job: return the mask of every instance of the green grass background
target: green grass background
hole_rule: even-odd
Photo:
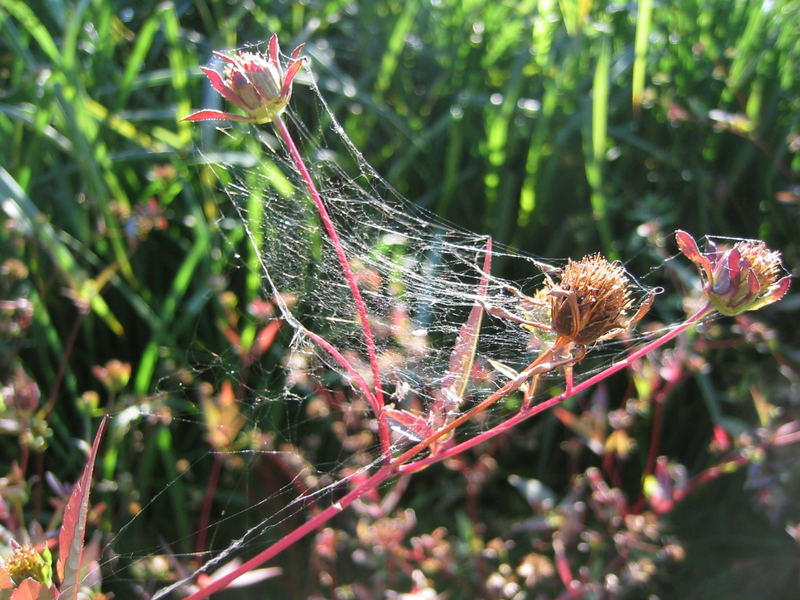
[[[100,471],[119,485],[104,524],[111,531],[128,518],[125,500],[143,502],[164,490],[165,515],[155,516],[189,552],[193,524],[184,506],[203,492],[203,480],[174,480],[177,459],[201,460],[207,453],[194,396],[179,385],[183,373],[219,382],[231,351],[217,324],[226,314],[219,293],[234,289],[240,308],[261,294],[257,261],[247,255],[243,224],[219,217],[230,211],[219,180],[201,163],[198,147],[236,162],[260,155],[259,143],[246,135],[221,136],[178,120],[210,98],[199,68],[213,51],[264,40],[275,31],[286,50],[303,41],[323,95],[366,160],[407,198],[456,223],[525,252],[551,257],[578,256],[596,249],[630,262],[633,272],[644,272],[675,252],[670,231],[760,238],[782,251],[789,269],[800,263],[800,154],[800,2],[731,0],[611,3],[586,0],[438,1],[173,2],[0,0],[0,206],[7,222],[0,234],[2,258],[18,258],[28,269],[27,277],[3,287],[4,295],[23,295],[33,302],[34,320],[25,338],[3,341],[4,370],[19,362],[54,406],[42,464],[66,482],[75,479],[84,459],[72,440],[91,436],[90,414],[77,400],[87,389],[100,389],[90,369],[113,358],[133,363],[133,375],[125,392],[156,409],[163,401],[198,420],[184,431],[152,419],[117,417]],[[737,382],[715,393],[716,380],[695,383],[683,391],[699,407],[674,443],[707,435],[707,406],[739,402],[731,387],[744,394],[754,384],[779,397],[796,394],[797,379],[778,379],[776,363],[753,349],[718,356],[737,373]],[[754,545],[740,542],[732,554],[700,551],[670,586],[676,597],[743,597],[735,564],[749,564]],[[759,583],[785,590],[787,573],[797,570],[797,554],[781,529],[754,515],[738,480],[725,483],[733,516],[707,520],[713,538],[741,519],[760,519],[753,534],[779,556],[777,577],[756,569]],[[778,341],[795,368],[799,353],[795,294],[762,317],[780,328]],[[169,224],[138,245],[126,237],[127,215],[155,197]],[[121,546],[158,549],[150,521],[128,529]],[[673,294],[659,300],[656,316],[669,323],[681,317],[680,296]],[[732,594],[686,594],[705,585],[712,570]],[[20,455],[15,438],[1,439],[5,466]],[[307,90],[297,85],[291,108],[304,115]],[[255,324],[242,322],[242,337],[253,339]],[[255,389],[271,385],[266,375],[248,382]],[[264,361],[279,360],[279,344]],[[683,518],[690,524],[702,501]],[[165,166],[173,170],[166,177],[153,170]]]

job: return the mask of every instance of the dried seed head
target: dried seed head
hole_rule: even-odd
[[[588,345],[612,332],[626,327],[624,313],[632,305],[628,278],[622,266],[616,262],[612,263],[599,254],[587,255],[578,262],[570,260],[564,269],[559,282],[548,286],[548,292],[551,298],[552,329],[559,335],[581,346]]]

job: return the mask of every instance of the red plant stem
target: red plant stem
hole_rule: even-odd
[[[58,369],[47,403],[39,411],[37,415],[39,418],[46,419],[55,406],[66,371],[77,337],[82,322],[86,314],[84,310],[79,310],[78,314],[68,335],[68,337],[63,349],[62,359],[59,364]]]
[[[658,450],[660,442],[664,408],[667,398],[672,389],[677,382],[677,378],[658,391],[654,402],[655,406],[654,410],[653,421],[651,428],[651,438],[649,447],[644,475],[646,477],[654,472]]]
[[[330,354],[348,374],[352,379],[353,383],[355,384],[368,400],[373,407],[377,400],[364,379],[350,364],[347,360],[335,347],[322,337],[298,324],[298,328],[302,330],[306,335]]]
[[[21,475],[25,478],[30,455],[30,445],[22,440],[27,436],[29,430],[28,423],[22,423],[20,434],[20,458],[19,467]]]
[[[44,485],[37,485],[34,498],[34,511],[33,509],[34,518],[37,522],[41,522],[42,518],[43,499],[44,489]],[[44,456],[44,452],[37,452],[36,457],[36,471],[39,477],[39,481],[45,481]]]
[[[671,500],[675,503],[681,501],[702,485],[724,474],[732,473],[741,467],[751,463],[753,461],[753,457],[745,453],[734,457],[734,458],[713,466],[699,473],[688,481],[684,488],[674,491]]]
[[[567,591],[571,590],[574,579],[572,572],[566,553],[566,548],[561,536],[554,536],[552,543],[558,575]]]
[[[466,441],[452,447],[434,456],[408,464],[404,464],[452,429],[447,428],[434,434],[382,466],[374,473],[336,502],[287,535],[241,565],[237,568],[188,596],[185,600],[200,600],[226,587],[232,581],[274,557],[339,514],[353,502],[397,473],[412,472],[455,455],[508,431],[519,423],[556,405],[575,394],[579,393],[611,375],[631,365],[634,361],[676,337],[711,312],[713,308],[709,302],[696,313],[671,331],[647,344],[627,357],[575,386],[571,390],[519,412],[504,422]],[[522,383],[514,379],[477,406],[485,405],[489,399],[500,400],[494,397],[504,390],[506,395],[519,388]]]
[[[653,422],[651,429],[651,437],[646,466],[640,481],[644,482],[648,476],[653,475],[657,459],[657,451],[660,444],[660,434],[662,419],[663,407],[663,403],[656,404]],[[647,498],[643,485],[638,500],[630,508],[628,512],[631,514],[639,514],[645,507],[647,503]]]
[[[730,459],[710,467],[691,478],[682,489],[676,491],[673,495],[672,500],[677,503],[685,498],[700,486],[722,475],[734,472],[740,468],[754,462],[753,452],[746,451]],[[785,436],[779,436],[769,441],[756,446],[761,452],[766,451],[769,447],[780,446],[800,442],[800,437],[796,431],[795,433]]]
[[[587,389],[611,375],[629,366],[636,360],[678,336],[713,310],[713,306],[708,303],[685,321],[664,335],[654,340],[606,369],[573,387],[570,391],[560,394],[529,408],[521,410],[516,414],[498,425],[470,439],[449,448],[436,455],[400,467],[399,472],[418,469],[446,459],[495,437],[511,429],[521,422],[549,409],[570,397]],[[423,445],[430,445],[432,439],[437,439],[442,435],[438,432],[410,450],[414,450]],[[408,451],[400,457],[403,463],[410,458]]]
[[[259,566],[280,553],[339,514],[353,502],[367,492],[375,488],[396,473],[397,464],[384,464],[372,475],[339,500],[281,539],[241,565],[237,568],[188,596],[185,600],[200,600],[228,586],[233,580]]]
[[[217,488],[220,474],[223,462],[221,454],[216,453],[214,456],[214,461],[202,506],[198,529],[198,535],[195,547],[195,552],[200,557],[205,550],[206,536],[213,501]]]
[[[671,498],[673,504],[681,501],[701,486],[723,475],[732,473],[745,466],[749,465],[755,460],[752,452],[745,451],[729,459],[710,467],[691,478],[682,488],[675,491]],[[788,442],[782,439],[774,439],[770,442],[766,442],[755,446],[762,452],[773,446],[777,446],[800,441],[800,436],[795,439],[790,439]]]
[[[275,115],[273,122],[288,150],[295,166],[304,182],[317,210],[321,221],[330,239],[351,292],[362,329],[367,350],[374,383],[374,394],[368,397],[379,424],[379,436],[385,460],[391,461],[390,433],[387,418],[383,410],[384,401],[375,344],[365,305],[338,233],[314,182],[309,173],[288,129],[280,116]]]
[[[654,473],[657,458],[658,450],[660,446],[664,410],[664,406],[673,388],[684,378],[680,376],[671,379],[657,392],[654,401],[655,406],[652,426],[651,427],[651,436],[646,465],[642,480]],[[634,514],[640,513],[646,503],[646,498],[643,490],[642,495],[633,507],[629,511]]]

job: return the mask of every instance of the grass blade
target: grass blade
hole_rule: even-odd
[[[647,59],[647,52],[652,16],[652,0],[640,0],[638,8],[634,49],[635,55],[633,67],[632,84],[632,103],[634,111],[638,114],[640,109],[643,95],[646,71]]]
[[[20,23],[36,41],[42,50],[54,64],[60,64],[61,60],[61,54],[56,44],[47,29],[27,3],[13,0],[1,0],[0,5],[16,18]]]
[[[607,138],[609,83],[609,76],[611,57],[611,45],[608,37],[603,37],[594,76],[592,95],[591,146],[586,162],[586,176],[591,189],[591,206],[604,249],[611,259],[615,259],[614,243],[609,222],[607,200],[603,190],[603,175]]]

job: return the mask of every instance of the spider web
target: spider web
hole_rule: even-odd
[[[306,76],[306,86],[295,86],[293,104],[303,111],[302,119],[290,108],[285,118],[332,219],[366,305],[381,380],[380,387],[388,406],[425,415],[441,393],[463,328],[476,306],[499,308],[546,324],[547,309],[521,311],[519,295],[509,291],[512,287],[531,297],[564,261],[547,261],[517,253],[483,235],[464,230],[423,210],[396,192],[364,159],[340,125],[312,77]],[[354,379],[355,372],[372,388],[375,383],[369,360],[369,350],[342,264],[299,175],[277,134],[270,126],[252,127],[237,125],[220,130],[230,135],[250,135],[260,151],[250,164],[225,160],[223,154],[204,157],[224,186],[233,212],[229,216],[244,226],[249,244],[261,267],[262,296],[275,305],[289,332],[281,373],[274,376],[275,386],[266,390],[249,389],[248,426],[264,429],[272,404],[281,403],[301,407],[321,389],[336,393],[354,410],[361,410],[363,427],[373,434],[373,441],[359,449],[357,457],[344,455],[334,464],[312,464],[297,457],[293,448],[270,447],[237,451],[246,461],[265,454],[283,462],[301,461],[295,478],[269,497],[238,505],[231,500],[226,511],[209,525],[208,538],[228,536],[222,550],[205,551],[199,569],[154,595],[160,598],[201,572],[211,573],[233,557],[264,548],[275,531],[315,503],[332,503],[352,478],[367,471],[381,459],[375,424]],[[469,372],[469,381],[462,395],[449,404],[449,410],[460,413],[498,388],[524,367],[551,341],[550,335],[489,314],[483,314]],[[458,437],[470,437],[496,423],[513,408],[499,404],[459,430]],[[491,273],[491,263],[502,257],[504,262],[522,261],[528,265],[529,279],[511,282]],[[578,381],[625,349],[593,348],[594,363],[589,359],[577,367],[575,376]],[[393,453],[412,444],[414,434],[393,422]],[[538,384],[541,394],[562,385],[563,374],[553,371]],[[292,440],[295,424],[281,424],[277,435]],[[239,531],[227,532],[229,523],[238,523],[244,514],[250,524]],[[299,409],[295,417],[303,424],[314,419]],[[318,484],[312,489],[298,483],[302,474],[304,482],[311,477]],[[341,354],[339,359],[319,343],[320,338]],[[648,290],[633,282],[640,300]],[[246,487],[249,476],[245,468],[238,476]],[[124,529],[111,542],[112,547],[125,537]],[[138,548],[135,554],[143,556],[148,552]],[[180,485],[181,474],[170,485]],[[343,368],[342,358],[352,369]]]
[[[301,141],[301,151],[333,221],[365,301],[380,366],[381,387],[388,401],[398,406],[428,406],[442,386],[461,331],[476,304],[506,311],[545,325],[549,322],[546,307],[539,310],[521,306],[519,292],[533,296],[566,260],[549,260],[520,254],[483,235],[464,230],[428,212],[401,196],[368,164],[342,128],[313,81],[308,85],[316,104],[315,131],[309,131],[307,124],[290,114],[290,128]],[[291,352],[308,359],[297,361],[313,372],[318,364],[342,374],[346,383],[352,383],[340,364],[304,334],[313,331],[342,353],[371,387],[374,383],[368,364],[368,351],[362,326],[357,317],[353,297],[333,244],[321,226],[319,216],[294,166],[272,131],[258,130],[267,156],[292,186],[276,192],[273,170],[241,178],[226,190],[259,256],[266,293],[279,304],[284,317],[296,330]],[[484,315],[474,356],[474,381],[462,400],[466,402],[505,382],[503,374],[491,373],[498,366],[508,367],[508,372],[524,368],[553,336],[521,326],[520,322]],[[508,281],[491,273],[491,262],[524,261],[530,276],[524,281]],[[260,223],[255,223],[248,212],[254,181],[264,205]],[[631,277],[637,302],[649,291]],[[232,165],[217,165],[228,173],[236,172]],[[602,362],[607,364],[608,352],[601,350]]]

